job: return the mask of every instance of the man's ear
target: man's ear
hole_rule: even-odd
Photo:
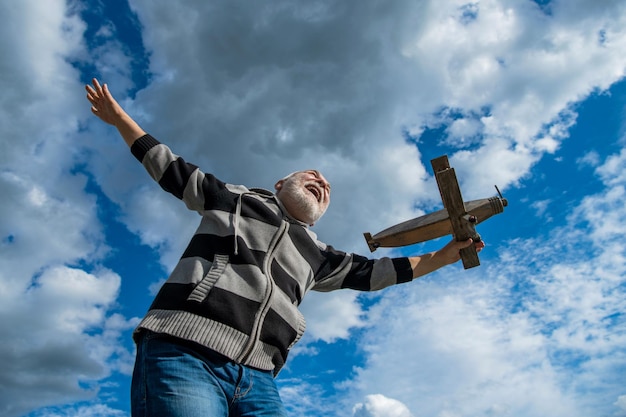
[[[282,179],[277,182],[276,183],[274,187],[278,192],[282,187],[284,182],[284,180],[283,179]]]

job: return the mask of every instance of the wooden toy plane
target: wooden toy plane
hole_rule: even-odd
[[[452,234],[457,241],[464,241],[471,237],[475,242],[481,239],[474,226],[495,215],[502,212],[508,203],[497,188],[498,196],[495,197],[464,202],[460,190],[454,169],[450,167],[448,159],[446,155],[430,160],[433,169],[443,203],[444,209],[395,225],[378,233],[373,236],[369,233],[363,233],[369,247],[372,252],[381,247],[399,247],[434,239],[446,235]],[[461,256],[465,270],[474,267],[480,264],[474,244],[461,250]]]

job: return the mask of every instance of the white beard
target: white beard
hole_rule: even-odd
[[[312,194],[304,187],[304,183],[293,177],[291,177],[284,182],[280,193],[281,200],[292,216],[308,224],[314,224],[325,212],[327,207],[319,203],[313,194]]]

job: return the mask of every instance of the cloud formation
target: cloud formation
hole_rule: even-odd
[[[414,417],[402,403],[379,394],[367,396],[364,403],[357,404],[353,409],[353,417]]]
[[[556,151],[577,117],[573,105],[594,91],[605,89],[624,75],[625,57],[613,51],[624,50],[624,5],[617,1],[604,2],[602,7],[581,1],[574,16],[570,5],[551,3],[549,16],[534,2],[518,0],[509,3],[493,0],[467,5],[460,2],[402,2],[384,6],[368,1],[353,5],[318,2],[304,8],[280,1],[267,5],[218,7],[190,1],[176,3],[132,2],[145,29],[144,40],[151,57],[152,83],[138,94],[135,106],[150,130],[185,155],[197,155],[198,163],[228,180],[271,187],[276,177],[311,164],[327,172],[336,191],[332,209],[319,225],[320,234],[341,247],[362,250],[362,242],[354,240],[366,228],[382,228],[411,216],[414,204],[430,209],[437,194],[421,159],[419,134],[425,129],[451,123],[443,140],[454,149],[452,159],[463,180],[468,199],[492,191],[494,178],[485,179],[473,167],[496,173],[501,189],[518,184],[542,156]],[[414,133],[419,146],[406,141],[402,131]]]
[[[449,271],[431,279],[387,293],[373,309],[367,320],[372,326],[360,343],[368,354],[367,363],[350,384],[355,393],[377,392],[400,400],[416,414],[435,416],[482,416],[486,415],[563,416],[611,415],[623,400],[626,333],[624,329],[624,277],[626,273],[626,249],[621,238],[621,226],[611,221],[626,214],[623,204],[624,180],[606,174],[621,155],[610,156],[597,170],[607,188],[584,199],[570,214],[568,224],[531,240],[514,240],[500,254],[501,261],[479,272],[463,273],[462,281]],[[588,387],[602,387],[601,395]]]
[[[0,206],[0,314],[0,358],[3,364],[0,374],[0,415],[17,416],[38,407],[92,398],[99,391],[97,382],[115,371],[128,372],[129,353],[120,343],[120,336],[131,327],[125,317],[110,313],[120,290],[120,277],[115,272],[97,267],[98,262],[108,251],[98,214],[94,196],[85,192],[89,177],[79,168],[81,144],[76,143],[80,109],[84,107],[78,71],[66,61],[82,51],[82,34],[85,24],[74,15],[68,15],[64,1],[4,2],[0,7],[2,70],[0,106],[0,191],[3,196]]]

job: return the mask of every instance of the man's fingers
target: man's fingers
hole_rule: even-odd
[[[100,94],[89,85],[85,86],[87,93],[87,98],[91,103],[95,105],[102,96],[101,92]]]
[[[93,78],[92,80],[92,84],[93,84],[97,92],[101,92],[102,91],[102,87],[101,86],[96,78]]]
[[[101,85],[95,77],[92,80],[93,87],[89,85],[85,86],[87,93],[87,98],[92,105],[91,110],[95,115],[99,112],[99,108],[104,105],[101,101],[109,94],[107,84]]]
[[[95,100],[96,96],[97,98],[97,94],[96,92],[91,86],[87,85],[86,84],[85,88],[87,92],[87,97],[90,101]]]

